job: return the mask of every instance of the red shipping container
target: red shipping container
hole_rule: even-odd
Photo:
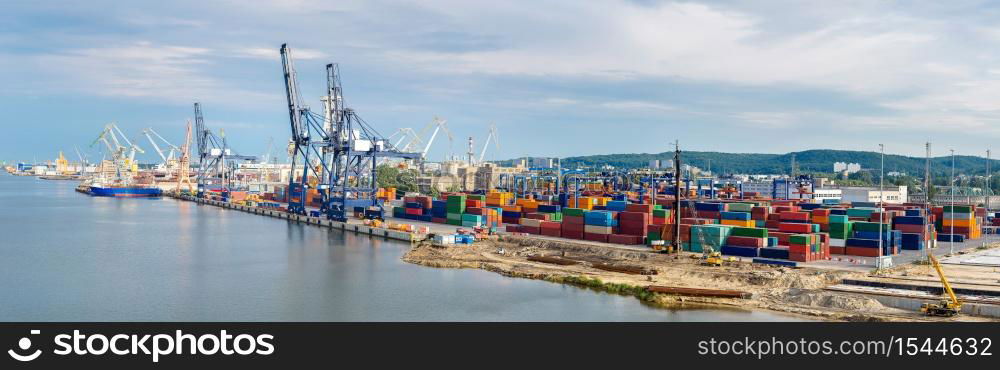
[[[541,221],[539,225],[541,229],[561,229],[562,224],[558,222],[548,221]]]
[[[789,237],[795,234],[791,233],[787,233],[776,231],[769,230],[768,232],[768,236],[770,237],[774,237],[778,238],[779,243],[777,244],[782,245],[788,245],[789,241]]]
[[[810,214],[807,212],[786,212],[780,212],[780,220],[809,221],[810,219]]]
[[[556,237],[561,237],[561,230],[559,229],[547,228],[541,228],[540,231],[540,235]]]
[[[502,219],[503,223],[510,224],[519,224],[520,222],[520,218],[512,217],[502,217]]]
[[[469,214],[478,215],[484,215],[484,210],[483,208],[473,207],[467,207],[465,213]]]
[[[790,250],[789,255],[789,259],[790,261],[803,262],[808,262],[808,259],[806,254],[802,253],[792,253]]]
[[[579,240],[585,239],[584,238],[584,232],[581,230],[568,230],[564,228],[561,233],[561,237]]]
[[[668,223],[668,218],[653,217],[652,219],[651,217],[651,223],[654,224],[659,225],[663,225]]]
[[[803,245],[791,244],[787,247],[789,247],[789,253],[796,253],[805,254],[809,253],[810,249],[810,247],[806,245]]]
[[[778,225],[779,231],[793,233],[808,233],[812,232],[812,224],[798,223],[791,223],[783,222]]]
[[[647,224],[649,223],[650,215],[649,213],[625,212],[621,212],[619,215],[619,222],[627,222],[632,221]]]
[[[539,227],[535,227],[523,225],[521,225],[520,228],[521,232],[523,232],[531,234],[540,234],[540,229]]]
[[[447,218],[432,218],[432,222],[437,223],[447,223]]]
[[[629,212],[647,213],[646,214],[652,213],[653,209],[654,208],[652,204],[627,204],[625,210]]]
[[[543,213],[528,213],[523,216],[523,217],[531,219],[544,220],[549,220],[551,216],[549,215],[551,214]]]
[[[846,255],[860,256],[871,257],[877,257],[881,256],[881,250],[878,248],[854,247],[845,247],[846,251],[845,252]]]
[[[565,216],[564,214],[563,219],[563,223],[565,224],[569,224],[584,225],[585,223],[585,219],[584,217],[574,216]]]
[[[811,211],[812,216],[825,217],[830,215],[831,214],[830,209],[815,209]]]
[[[584,233],[584,240],[593,241],[595,241],[607,243],[608,241],[608,234],[600,234],[588,233]]]
[[[417,208],[405,208],[405,213],[409,215],[423,215],[423,209]]]
[[[836,247],[833,246],[829,247],[829,253],[832,254],[842,255],[846,254],[846,247]]]
[[[484,206],[484,202],[476,199],[467,199],[466,202],[466,207],[474,207],[481,208]]]
[[[633,245],[642,244],[642,238],[638,236],[633,235],[611,234],[608,238],[609,243],[618,244],[629,245]]]
[[[619,233],[628,235],[645,236],[649,230],[646,224],[641,226],[619,226]]]
[[[873,212],[870,216],[868,220],[870,221],[868,222],[878,222],[882,221],[884,223],[889,223],[891,220],[891,215],[883,213]]]
[[[750,237],[734,236],[729,236],[726,242],[727,245],[737,246],[754,247],[764,247],[765,239],[761,238]]]
[[[585,225],[581,224],[569,223],[563,223],[562,225],[562,229],[566,231],[576,231],[583,232],[585,229]]]
[[[521,232],[520,225],[507,225],[506,227],[506,231],[509,232]]]
[[[709,219],[718,219],[722,216],[720,212],[710,211],[697,211],[696,213],[698,217],[698,218]]]

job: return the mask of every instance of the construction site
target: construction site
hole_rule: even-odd
[[[287,145],[288,162],[271,155],[276,142],[272,139],[264,156],[242,155],[231,148],[224,131],[212,131],[197,102],[181,143],[173,144],[150,127],[141,131],[160,161],[141,166],[135,156],[146,152],[113,123],[106,126],[91,145],[103,146],[105,158],[93,165],[77,150],[80,163],[72,164],[60,153],[54,169],[36,169],[29,166],[8,167],[8,172],[82,181],[78,191],[96,196],[168,196],[180,201],[223,208],[412,243],[403,260],[428,267],[482,269],[513,277],[543,280],[628,296],[665,308],[715,306],[772,311],[831,321],[984,321],[1000,319],[1000,236],[1000,212],[990,206],[990,195],[974,200],[907,198],[907,188],[827,188],[814,177],[793,173],[761,184],[698,173],[687,164],[680,143],[673,143],[674,160],[637,169],[563,167],[558,158],[522,158],[505,161],[487,161],[487,151],[501,151],[499,130],[491,123],[479,147],[473,137],[456,143],[445,118],[435,117],[421,130],[403,128],[384,136],[346,104],[338,63],[327,64],[324,71],[308,71],[325,79],[321,111],[312,111],[302,95],[291,49],[282,44],[280,53],[290,136]],[[446,141],[467,151],[438,162],[427,160],[433,144]]]

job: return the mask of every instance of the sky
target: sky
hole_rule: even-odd
[[[732,152],[777,153],[813,149],[876,150],[881,142],[889,153],[923,156],[925,142],[932,141],[935,154],[982,155],[1000,136],[1000,6],[988,1],[709,1],[397,1],[231,0],[169,1],[0,1],[0,161],[51,160],[59,150],[74,160],[76,149],[100,159],[100,144],[92,144],[106,123],[115,122],[147,152],[139,157],[150,162],[158,159],[141,131],[149,126],[179,146],[194,102],[201,102],[207,127],[224,131],[234,152],[263,156],[273,141],[273,155],[282,157],[290,132],[278,49],[283,42],[291,47],[304,100],[316,111],[322,110],[326,63],[339,62],[346,103],[385,137],[406,126],[420,132],[437,116],[446,119],[454,140],[441,135],[428,153],[431,161],[466,152],[470,135],[478,153],[492,123],[498,128],[498,144],[487,149],[486,159],[669,151],[676,139],[684,150]]]

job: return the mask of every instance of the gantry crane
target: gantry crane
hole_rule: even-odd
[[[224,131],[220,130],[220,134],[216,135],[206,128],[200,103],[194,102],[195,127],[199,158],[199,163],[197,177],[197,196],[202,197],[210,185],[217,185],[221,187],[223,197],[227,197],[232,185],[231,180],[238,161],[252,161],[257,158],[253,156],[246,156],[232,153],[228,146]]]
[[[377,199],[378,186],[376,172],[379,158],[420,159],[420,153],[409,153],[398,150],[357,115],[355,111],[345,106],[338,64],[331,63],[326,66],[327,90],[324,98],[326,112],[320,117],[303,104],[291,53],[286,43],[280,49],[291,132],[290,150],[293,175],[289,178],[288,203],[288,212],[306,215],[305,192],[309,184],[308,179],[310,172],[318,179],[316,187],[321,197],[320,212],[332,220],[346,221],[348,212],[355,207],[364,207],[379,219],[385,212]],[[300,156],[303,164],[300,178],[295,178],[296,164]]]

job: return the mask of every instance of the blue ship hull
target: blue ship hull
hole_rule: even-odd
[[[101,187],[91,186],[88,193],[93,196],[122,197],[158,197],[162,195],[162,189],[155,187]]]

